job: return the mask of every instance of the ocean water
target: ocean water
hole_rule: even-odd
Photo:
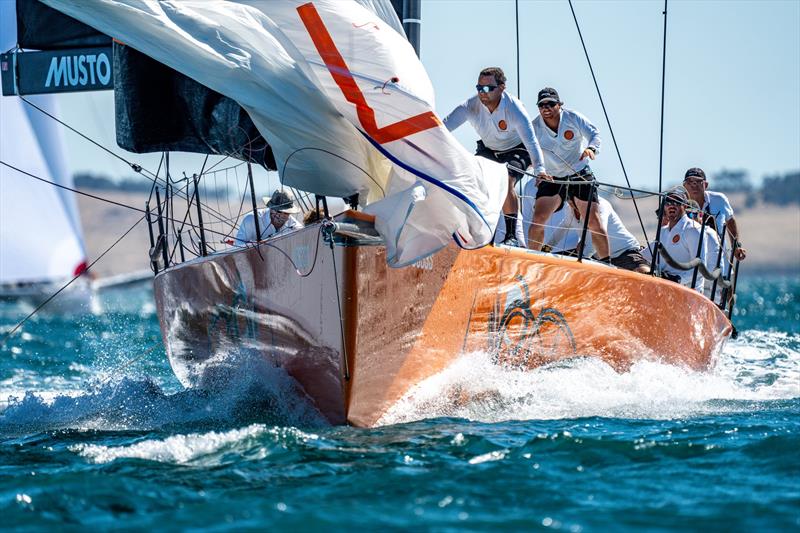
[[[118,310],[73,317],[38,315],[0,349],[0,529],[131,528],[238,530],[245,528],[320,530],[347,527],[401,530],[561,530],[570,532],[644,530],[800,530],[800,280],[794,276],[740,279],[740,303],[734,321],[740,332],[708,372],[696,372],[657,363],[639,363],[622,375],[591,359],[525,373],[493,367],[485,353],[465,354],[454,366],[425,382],[392,409],[375,429],[327,426],[276,370],[247,364],[206,391],[183,390],[170,371],[161,342],[154,306],[146,290],[119,294]],[[18,305],[0,304],[0,334],[5,333],[30,310]],[[471,399],[454,408],[453,395]]]

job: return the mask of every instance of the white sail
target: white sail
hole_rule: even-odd
[[[399,24],[386,1],[355,2],[338,0],[233,2],[208,0],[161,2],[138,0],[102,0],[79,4],[66,0],[45,0],[47,4],[103,32],[211,88],[236,100],[248,113],[273,150],[283,184],[330,196],[348,196],[357,192],[367,211],[376,215],[376,226],[386,241],[390,265],[405,265],[438,250],[453,238],[463,247],[480,247],[491,240],[508,183],[504,166],[471,156],[443,126],[435,115],[432,85],[409,43],[398,32]]]
[[[36,180],[4,165],[0,165],[0,285],[30,282],[56,281],[72,277],[85,261],[85,252],[73,193]],[[72,181],[64,160],[65,149],[59,125],[16,97],[0,97],[0,160],[31,174],[71,187]],[[16,38],[14,2],[2,2],[2,15],[0,19],[0,45],[4,51],[14,47]],[[52,96],[29,97],[39,106],[57,113]]]

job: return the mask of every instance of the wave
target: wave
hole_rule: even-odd
[[[269,365],[262,360],[247,359],[210,368],[204,380],[204,387],[167,393],[151,379],[127,377],[95,384],[83,391],[70,390],[37,392],[27,392],[23,395],[9,398],[8,405],[0,414],[0,436],[26,435],[57,430],[148,431],[165,429],[176,430],[235,427],[254,422],[263,422],[293,426],[325,426],[325,421],[293,379],[282,370]]]
[[[653,361],[642,361],[635,364],[627,372],[619,373],[596,358],[581,358],[528,371],[505,368],[492,364],[489,354],[482,352],[465,354],[448,368],[414,387],[380,419],[379,425],[403,423],[433,417],[452,417],[484,422],[594,417],[641,419],[672,419],[751,409],[754,402],[800,398],[800,337],[776,332],[749,331],[742,334],[738,340],[730,342],[709,371],[699,372]]]
[[[319,439],[319,435],[304,432],[295,428],[269,427],[263,424],[253,424],[242,428],[221,432],[214,431],[203,433],[178,434],[162,439],[149,439],[129,445],[117,446],[110,446],[94,444],[78,444],[70,446],[70,450],[79,454],[94,463],[107,463],[122,458],[139,459],[176,464],[193,464],[202,463],[204,467],[221,464],[228,460],[239,460],[243,458],[258,461],[273,453],[273,448],[297,447],[308,441]]]

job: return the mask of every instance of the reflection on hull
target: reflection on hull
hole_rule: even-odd
[[[184,263],[159,274],[155,281],[156,301],[165,342],[174,372],[185,385],[198,385],[207,367],[229,364],[242,354],[265,358],[291,375],[330,423],[370,426],[415,384],[447,368],[461,353],[481,350],[490,353],[495,363],[525,369],[579,356],[596,356],[621,371],[643,357],[699,369],[706,368],[730,332],[730,324],[717,307],[697,293],[667,281],[588,263],[517,249],[490,247],[467,252],[450,246],[424,262],[398,270],[387,267],[384,247],[340,242],[332,249],[318,237],[319,226],[312,226],[245,250],[238,250]]]

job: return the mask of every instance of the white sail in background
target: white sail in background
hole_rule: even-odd
[[[62,190],[24,175],[4,165],[0,165],[0,285],[31,282],[47,282],[71,278],[85,262],[85,251],[73,193]],[[71,187],[72,181],[64,160],[65,149],[60,130],[61,126],[28,106],[19,97],[0,97],[0,160],[36,176]],[[3,2],[0,20],[0,44],[4,51],[13,48],[16,42],[15,7],[14,2]],[[37,96],[29,99],[41,107],[57,113],[53,96]]]
[[[4,165],[0,165],[0,284],[49,281],[71,278],[85,261],[85,253],[80,235],[74,228],[64,201],[54,186],[32,179]],[[21,100],[4,96],[0,101],[0,160],[31,174],[54,181],[44,154]]]
[[[490,243],[507,186],[506,167],[469,154],[435,117],[432,84],[410,45],[398,31],[400,26],[387,0],[357,2],[340,0],[231,2],[215,0],[149,2],[142,0],[105,0],[77,3],[66,0],[45,0],[47,4],[95,28],[215,90],[236,100],[248,113],[273,150],[283,184],[328,196],[348,196],[357,192],[367,211],[376,215],[376,227],[386,241],[388,263],[398,266],[410,263],[441,248],[453,239],[467,249]]]

